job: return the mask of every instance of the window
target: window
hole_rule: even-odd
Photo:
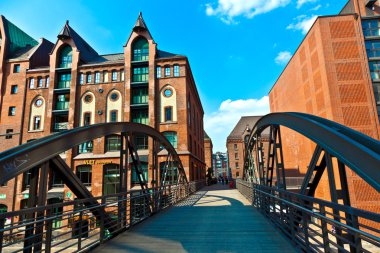
[[[37,77],[39,78],[36,80],[38,80],[37,85],[38,88],[42,88],[43,86],[43,79],[41,77]]]
[[[149,68],[147,67],[135,67],[137,68],[133,68],[133,74],[132,81],[135,82],[148,82],[149,78]]]
[[[91,165],[79,165],[81,166],[77,166],[76,173],[77,176],[81,181],[84,185],[90,187],[92,182],[92,169]]]
[[[12,85],[11,88],[11,94],[17,94],[18,90],[18,85]]]
[[[119,165],[115,164],[107,164],[102,168],[104,169],[103,176],[103,196],[119,193],[119,177],[120,179]]]
[[[171,97],[173,93],[173,91],[169,88],[168,88],[163,91],[165,92],[163,92],[165,97]]]
[[[34,83],[34,78],[31,78],[30,81],[29,85],[30,89],[34,89],[35,88]]]
[[[236,178],[240,177],[239,176],[239,172],[236,172]]]
[[[2,204],[0,204],[0,214],[6,213],[8,209],[6,205]]]
[[[103,82],[108,82],[108,72],[107,71],[103,71]]]
[[[12,139],[13,135],[12,136],[13,130],[14,129],[6,129],[6,132],[5,139]]]
[[[235,162],[235,166],[237,170],[239,167],[239,163],[237,162]]]
[[[133,45],[133,52],[132,61],[148,61],[149,59],[149,46],[148,41],[144,38],[139,38]]]
[[[100,83],[100,72],[95,72],[95,83]]]
[[[118,71],[114,70],[112,72],[112,81],[117,81],[117,72]]]
[[[50,78],[48,75],[46,78],[46,88],[48,88],[50,84]]]
[[[171,75],[171,73],[170,66],[166,66],[165,69],[165,77],[167,77]]]
[[[238,160],[239,158],[238,153],[235,153],[235,160]]]
[[[179,65],[174,65],[174,75],[175,77],[179,77],[180,75],[180,69]]]
[[[20,64],[15,64],[13,69],[13,73],[20,73]]]
[[[113,92],[110,96],[111,101],[115,102],[116,101],[119,99],[119,95],[118,92]]]
[[[89,94],[87,94],[86,96],[85,94],[84,101],[84,102],[89,103],[91,103],[93,99],[93,96]]]
[[[87,78],[86,83],[91,83],[92,81],[92,77],[91,73],[87,73]]]
[[[148,111],[149,110],[133,110],[131,114],[132,116],[132,122],[137,123],[144,124],[148,125],[149,124]]]
[[[80,73],[79,82],[81,85],[84,84],[84,74],[82,73]]]
[[[379,80],[380,78],[380,61],[370,61],[369,63],[369,67],[372,80]]]
[[[237,144],[234,144],[234,150],[237,150]]]
[[[88,141],[88,142],[83,143],[78,146],[78,152],[79,154],[84,153],[92,153],[93,151],[93,143],[92,141]]]
[[[132,165],[131,182],[133,184],[139,184],[139,180],[134,165]],[[148,181],[148,164],[144,162],[142,162],[141,165],[142,173],[144,177],[145,180]]]
[[[125,75],[124,70],[120,70],[120,73],[121,81],[124,81]]]
[[[144,149],[144,150],[148,149],[148,136],[146,135],[136,135],[135,138],[134,143],[136,147],[139,151],[139,149]]]
[[[164,132],[163,134],[171,144],[174,148],[177,148],[177,132]]]
[[[39,130],[41,127],[41,116],[35,116],[33,122],[33,130]]]
[[[30,187],[31,175],[31,170],[29,170],[23,173],[22,188],[24,190],[29,188]]]
[[[368,58],[380,57],[380,41],[366,41],[365,44]]]
[[[15,106],[11,106],[9,107],[8,116],[15,116],[16,112],[16,107]]]
[[[106,137],[106,152],[113,152],[118,151],[120,150],[121,138],[119,135],[113,135]]]
[[[59,74],[58,77],[58,84],[57,88],[60,89],[66,89],[70,88],[71,82],[71,73],[66,73],[62,74]]]
[[[162,77],[161,68],[162,67],[157,67],[156,70],[156,76],[157,78],[161,78]]]
[[[62,179],[58,174],[56,171],[52,170],[52,177],[51,188],[59,188],[64,187],[64,184]]]
[[[363,32],[365,37],[372,36],[380,36],[380,21],[375,19],[373,20],[363,20],[362,22]]]
[[[72,48],[69,46],[65,46],[62,50],[60,55],[59,66],[61,68],[71,68],[72,62]]]
[[[132,104],[147,104],[148,102],[148,88],[146,87],[142,88],[133,88],[132,91]]]
[[[116,110],[112,110],[110,113],[110,122],[117,122],[118,120],[118,111]]]
[[[178,180],[178,165],[176,162],[172,164],[174,166],[166,166],[168,165],[164,162],[161,162],[160,165],[160,177],[162,180],[165,176],[165,180],[167,183],[172,184],[176,184]],[[163,173],[166,173],[166,178],[165,175],[165,174]]]
[[[172,117],[172,108],[170,105],[169,107],[165,107],[165,122],[171,121],[173,120]]]
[[[83,126],[87,126],[91,124],[91,114],[90,112],[86,112],[85,114],[84,112],[83,121]]]

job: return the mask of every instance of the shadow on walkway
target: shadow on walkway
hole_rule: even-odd
[[[95,250],[95,252],[105,252],[103,251],[144,253],[159,252],[248,252],[296,252],[286,240],[262,215],[252,207],[246,199],[235,189],[230,189],[222,185],[214,185],[205,187],[185,200],[166,210],[153,216],[130,230],[118,236]]]

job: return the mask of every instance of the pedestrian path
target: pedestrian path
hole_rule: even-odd
[[[230,189],[223,185],[215,185],[205,187],[185,200],[170,208],[155,215],[124,233],[95,249],[94,252],[130,252],[139,253],[162,252],[205,252],[209,253],[240,252],[296,252],[288,241],[256,210],[250,204],[236,189]]]

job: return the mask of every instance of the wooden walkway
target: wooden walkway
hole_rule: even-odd
[[[231,190],[221,185],[213,185],[205,188],[175,206],[155,215],[133,228],[95,249],[94,252],[130,252],[139,253],[162,252],[205,252],[209,253],[240,252],[296,252],[290,243],[257,211],[247,201],[236,189]]]

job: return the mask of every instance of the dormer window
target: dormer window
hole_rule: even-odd
[[[59,59],[59,67],[62,68],[71,68],[72,62],[72,48],[69,46],[65,46],[61,51]]]

